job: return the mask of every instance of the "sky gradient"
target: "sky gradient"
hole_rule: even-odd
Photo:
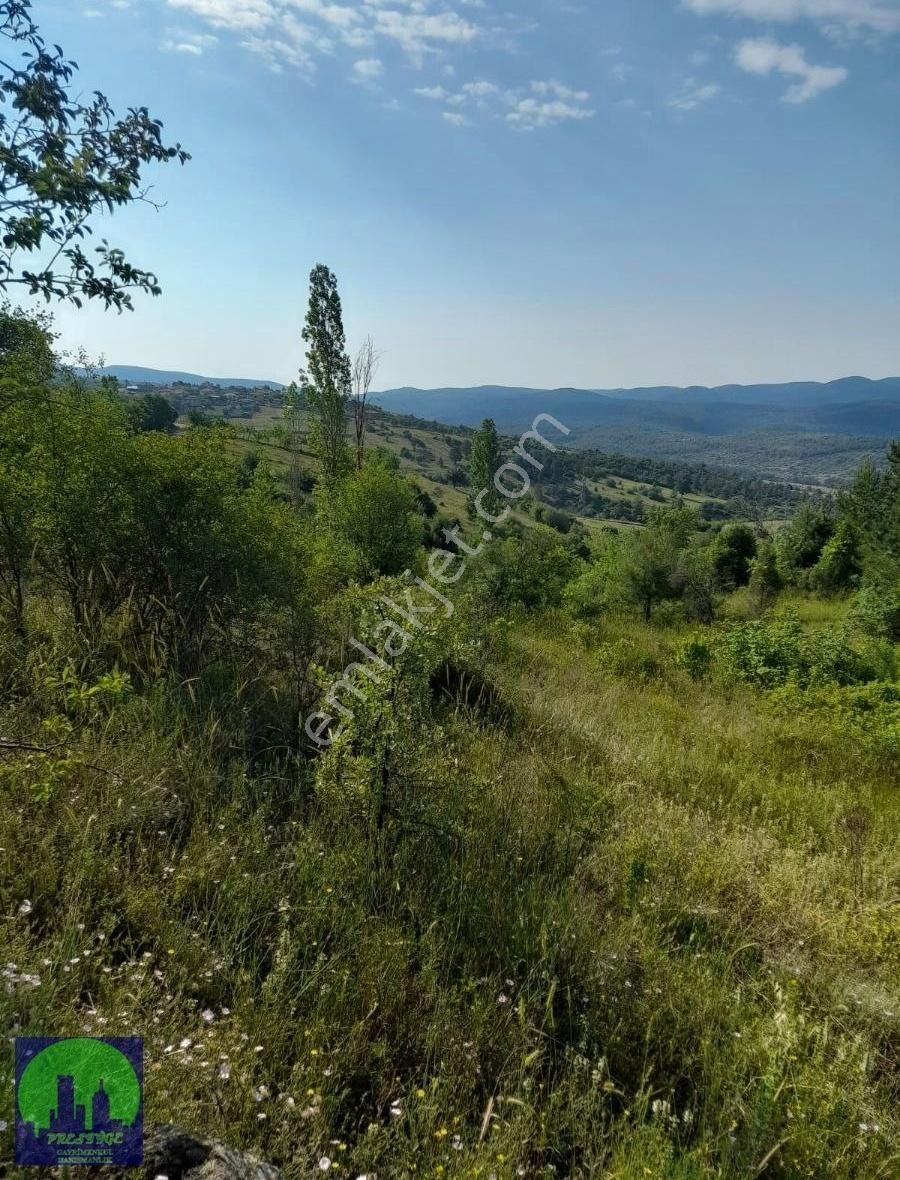
[[[116,362],[289,381],[303,360],[302,326],[309,269],[322,261],[338,273],[351,346],[370,332],[383,355],[379,387],[487,384],[603,387],[900,375],[900,0],[519,0],[136,0],[34,0],[34,14],[45,35],[78,61],[83,89],[103,89],[119,107],[147,105],[194,157],[183,170],[173,165],[153,173],[160,212],[143,207],[116,214],[101,232],[161,277],[163,296],[138,298],[133,314],[61,309],[56,318],[64,343]]]

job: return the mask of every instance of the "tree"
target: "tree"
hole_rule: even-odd
[[[770,607],[775,600],[782,586],[782,580],[777,561],[775,548],[770,540],[763,540],[758,547],[756,556],[751,565],[749,585],[749,592],[751,607],[756,614],[761,614]]]
[[[711,626],[715,617],[715,593],[718,582],[710,550],[692,547],[683,551],[678,561],[672,581],[673,588],[680,595],[685,613],[690,620]]]
[[[368,455],[362,468],[352,472],[330,493],[329,515],[338,534],[350,542],[358,555],[361,574],[366,578],[396,575],[417,566],[422,544],[423,522],[418,510],[417,494],[413,485],[378,454]]]
[[[649,621],[654,605],[665,600],[679,597],[682,588],[678,580],[682,554],[687,548],[698,523],[697,513],[680,501],[667,508],[653,506],[648,515],[648,527],[640,532],[631,534],[628,539],[623,571],[627,593],[632,600],[641,606],[645,620]]]
[[[649,621],[655,605],[676,595],[674,580],[678,557],[678,550],[671,535],[657,529],[649,528],[639,533],[632,533],[628,539],[626,555],[623,571],[626,585],[630,598],[641,607],[645,621]]]
[[[351,366],[347,355],[341,303],[336,277],[326,266],[319,264],[310,273],[309,305],[302,336],[309,348],[306,355],[308,372],[301,372],[301,382],[312,415],[311,442],[320,464],[322,477],[326,483],[333,483],[349,469],[350,463],[346,439],[346,410],[351,388]]]
[[[743,522],[725,526],[717,536],[711,548],[710,558],[717,585],[724,590],[732,590],[747,585],[749,581],[751,565],[757,551],[757,538],[752,528]]]
[[[900,444],[895,440],[888,449],[887,469],[881,473],[870,460],[865,461],[860,468],[849,491],[839,499],[838,526],[845,521],[852,530],[858,545],[858,558],[864,582],[869,585],[877,585],[886,589],[900,585]]]
[[[788,526],[778,534],[777,547],[780,564],[785,574],[791,577],[810,569],[817,563],[824,547],[834,531],[834,516],[828,507],[805,500]]]
[[[0,312],[0,598],[14,630],[20,636],[24,635],[27,583],[33,560],[35,529],[40,507],[31,452],[35,436],[41,422],[43,393],[56,368],[50,322],[45,316],[33,316],[5,305]]]
[[[152,203],[141,176],[145,165],[190,159],[180,145],[166,146],[162,138],[162,124],[144,108],[130,108],[124,118],[117,117],[106,97],[97,91],[86,103],[73,83],[77,69],[58,46],[47,47],[31,17],[31,0],[4,0],[0,5],[0,34],[7,39],[9,60],[0,61],[0,280],[0,290],[19,283],[31,294],[66,300],[80,307],[85,299],[99,299],[120,311],[132,307],[131,291],[160,294],[160,286],[154,273],[131,266],[122,252],[103,240],[90,257],[84,248],[96,216],[136,202]],[[31,265],[22,256],[35,256]]]
[[[177,411],[167,399],[158,394],[150,394],[130,400],[127,404],[127,413],[129,422],[133,430],[138,433],[153,431],[171,432],[178,417]]]
[[[303,479],[301,460],[301,425],[304,400],[296,384],[292,382],[285,391],[283,397],[283,414],[286,424],[286,445],[291,457],[291,463],[289,475],[289,490],[296,505],[302,499]]]
[[[848,590],[855,586],[858,582],[862,567],[857,534],[852,524],[847,519],[839,519],[833,535],[823,548],[821,556],[812,573],[812,583],[826,594],[832,594]]]
[[[354,360],[352,376],[353,388],[353,412],[357,470],[361,469],[363,464],[368,415],[367,400],[380,358],[376,351],[373,340],[369,335],[360,348]]]
[[[502,464],[502,455],[498,433],[494,420],[487,418],[473,438],[469,466],[469,481],[473,491],[468,500],[470,514],[474,516],[476,512],[475,503],[481,493],[485,493],[481,500],[482,510],[491,515],[496,515],[501,503],[501,497],[495,486],[494,479]]]
[[[479,566],[479,575],[484,581],[488,599],[505,607],[520,605],[530,609],[558,606],[567,587],[582,569],[582,564],[575,556],[563,537],[549,527],[538,525],[494,543]]]

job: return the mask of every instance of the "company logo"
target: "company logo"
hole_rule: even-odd
[[[20,1165],[140,1165],[143,1157],[143,1046],[142,1038],[65,1038],[29,1037],[15,1039],[15,1162]]]

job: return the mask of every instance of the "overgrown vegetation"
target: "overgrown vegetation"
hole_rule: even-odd
[[[153,429],[108,388],[88,388],[58,374],[46,325],[11,313],[0,324],[0,630],[3,963],[0,1017],[9,1031],[139,1034],[146,1038],[147,1116],[214,1132],[304,1177],[314,1168],[349,1176],[890,1177],[898,1164],[898,793],[900,714],[896,645],[900,452],[894,447],[883,475],[867,467],[835,507],[805,506],[774,539],[745,524],[709,529],[687,503],[657,504],[642,531],[598,535],[510,518],[449,589],[454,608],[424,617],[375,676],[359,651],[392,626],[410,583],[403,571],[426,572],[428,543],[457,550],[443,528],[478,549],[479,515],[451,525],[375,445],[358,468],[322,441],[320,480],[293,489],[269,472],[264,449],[241,459],[228,428]],[[340,732],[324,752],[308,741],[302,721],[354,659]],[[490,429],[472,448],[472,483],[500,460]],[[9,1058],[0,1071],[9,1104]]]
[[[400,447],[366,403],[377,354],[368,340],[350,368],[335,275],[314,269],[306,325],[307,369],[266,438],[196,417],[179,427],[165,398],[123,399],[114,381],[81,382],[58,363],[50,320],[4,307],[0,332],[0,1018],[6,1034],[144,1036],[147,1119],[210,1132],[305,1177],[316,1171],[351,1177],[778,1177],[889,1178],[900,1165],[900,958],[897,764],[900,759],[900,446],[892,446],[882,471],[867,463],[843,495],[800,502],[793,490],[681,465],[545,452],[541,479],[511,512],[497,471],[508,447],[490,420],[476,433],[403,424]],[[21,120],[0,119],[7,174],[19,177],[31,214],[5,207],[6,284],[15,251],[53,241],[71,269],[22,275],[35,292],[128,306],[130,287],[155,290],[155,280],[110,251],[100,278],[77,246],[93,210],[134,200],[140,164],[175,157],[143,110],[117,125],[103,98],[87,108],[66,97],[73,67],[39,40],[25,0],[0,6],[0,30],[35,53],[0,86]],[[12,1155],[12,1056],[0,1056],[0,1147]],[[641,528],[597,526],[599,481]],[[442,480],[418,483],[406,473],[434,461]],[[311,732],[306,718],[325,705],[336,714]],[[772,536],[761,511],[792,518]],[[431,495],[452,488],[457,512]]]

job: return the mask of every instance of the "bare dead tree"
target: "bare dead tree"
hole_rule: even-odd
[[[354,360],[352,373],[353,389],[352,404],[353,410],[357,469],[361,469],[363,463],[368,414],[368,397],[380,360],[380,355],[376,350],[372,338],[368,335],[360,348]]]

